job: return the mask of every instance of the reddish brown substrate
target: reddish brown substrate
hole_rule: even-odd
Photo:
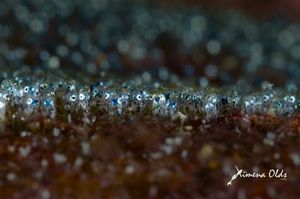
[[[300,121],[298,117],[287,119],[280,119],[265,117],[247,118],[234,117],[219,119],[204,125],[199,121],[190,121],[181,128],[179,124],[164,120],[154,120],[146,118],[129,121],[117,121],[104,118],[96,120],[96,125],[85,127],[79,124],[70,124],[57,121],[55,125],[51,120],[40,119],[17,126],[9,126],[0,136],[0,198],[127,198],[198,198],[202,196],[208,198],[236,198],[244,195],[251,199],[258,195],[262,198],[295,198],[300,195],[299,185],[300,181],[299,162],[294,158],[297,153],[299,158],[300,147],[299,143]],[[287,180],[281,180],[272,178],[256,179],[245,179],[239,178],[232,182],[232,186],[225,186],[235,172],[235,165],[250,172],[256,167],[261,172],[267,172],[273,168],[283,169],[287,174]],[[52,133],[55,126],[61,130],[59,134]],[[27,133],[21,133],[24,129]]]

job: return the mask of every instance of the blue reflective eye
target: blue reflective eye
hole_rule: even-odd
[[[37,99],[33,99],[32,101],[32,105],[37,105],[39,101]]]
[[[169,99],[171,94],[170,93],[166,93],[165,96],[166,99],[168,100]]]
[[[33,95],[35,92],[35,88],[31,86],[29,88],[29,94]]]
[[[223,106],[224,104],[224,106],[228,104],[228,98],[223,96],[222,98],[221,96],[221,100],[220,100],[222,104]]]
[[[112,105],[115,106],[118,104],[118,100],[116,99],[112,99]]]
[[[175,109],[177,107],[177,103],[175,102],[171,102],[170,104],[169,102],[169,107],[172,107],[170,108]]]
[[[44,106],[49,107],[49,106],[53,106],[54,103],[52,99],[45,99],[44,102]]]

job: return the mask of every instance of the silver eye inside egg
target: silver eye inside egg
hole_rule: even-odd
[[[30,97],[27,101],[27,105],[28,105],[32,104],[32,100],[33,101]]]
[[[9,100],[10,99],[8,95],[9,94],[4,94],[3,97],[5,100]]]
[[[80,93],[79,96],[79,100],[84,100],[85,98],[84,94],[82,93]]]
[[[292,103],[294,103],[296,100],[295,96],[285,96],[284,99],[284,101]]]
[[[104,96],[105,99],[107,99],[111,96],[110,95],[109,93],[105,93]]]
[[[70,101],[73,102],[77,101],[76,100],[76,96],[75,95],[71,95],[70,97]]]
[[[237,105],[238,103],[238,99],[234,98],[232,101],[234,105]]]
[[[263,98],[265,102],[269,100],[269,96],[268,95],[264,95],[264,97]]]
[[[295,96],[290,96],[289,101],[292,103],[294,103],[296,99]]]
[[[136,97],[136,98],[139,102],[142,98],[142,97],[139,93]]]
[[[29,90],[29,87],[27,86],[25,86],[23,90],[26,94]]]
[[[118,98],[117,100],[118,104],[121,104],[122,102],[122,98]]]
[[[277,109],[282,108],[282,103],[281,102],[277,102],[276,101],[275,106]]]
[[[160,94],[162,95],[159,95],[159,102],[161,103],[165,103],[166,100],[164,95]]]

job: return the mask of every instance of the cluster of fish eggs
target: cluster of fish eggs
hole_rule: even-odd
[[[296,95],[296,91],[287,91],[278,89],[266,88],[262,89],[258,92],[241,93],[235,88],[221,90],[209,88],[204,89],[188,87],[154,85],[136,87],[135,85],[127,82],[119,83],[114,83],[110,81],[104,81],[88,84],[65,80],[59,78],[54,80],[33,78],[30,81],[25,78],[19,78],[15,79],[6,79],[2,81],[0,92],[0,119],[3,121],[12,117],[19,117],[23,119],[29,118],[36,115],[40,115],[54,119],[56,118],[57,114],[64,115],[69,118],[78,115],[87,118],[93,116],[106,115],[114,117],[142,116],[149,115],[159,118],[161,117],[171,119],[182,118],[201,118],[208,121],[215,118],[236,114],[243,115],[267,115],[288,117],[297,113],[299,109],[299,100]]]

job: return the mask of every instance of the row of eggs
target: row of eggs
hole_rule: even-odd
[[[12,80],[4,80],[1,85],[0,94],[0,105],[1,119],[5,118],[9,106],[13,111],[27,116],[34,113],[40,112],[53,118],[55,117],[58,109],[70,114],[77,113],[81,113],[87,115],[102,113],[115,116],[130,115],[136,115],[142,113],[156,116],[171,117],[179,113],[183,114],[191,118],[200,116],[207,120],[235,113],[239,113],[247,115],[262,114],[286,116],[290,116],[297,112],[299,102],[296,98],[295,93],[283,91],[277,91],[270,89],[259,92],[247,94],[247,95],[239,93],[233,89],[231,90],[215,91],[207,89],[203,90],[188,88],[177,88],[167,89],[166,87],[156,88],[147,87],[138,89],[130,86],[124,87],[116,85],[111,85],[105,82],[88,85],[79,84],[75,82],[65,81],[46,81],[26,82],[18,83]]]

